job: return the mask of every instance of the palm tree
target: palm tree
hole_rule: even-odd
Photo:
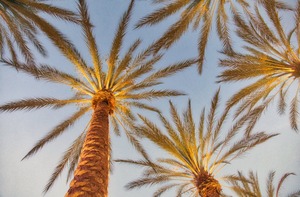
[[[54,28],[53,26],[37,14],[40,12],[46,13],[64,20],[75,22],[79,22],[76,16],[73,12],[60,8],[35,0],[0,0],[0,56],[1,59],[4,54],[6,47],[12,58],[12,59],[17,60],[17,52],[15,44],[19,50],[26,60],[28,62],[33,63],[33,55],[29,48],[27,41],[29,41],[42,55],[46,56],[46,50],[37,38],[38,30],[41,30],[52,39],[52,36],[49,35],[49,31]],[[51,25],[51,28],[47,27]],[[56,37],[60,36],[58,34]]]
[[[205,56],[205,52],[214,19],[215,19],[217,33],[219,38],[223,42],[224,50],[229,54],[233,52],[232,43],[230,36],[230,29],[228,25],[230,18],[226,9],[226,3],[228,3],[231,10],[235,10],[236,6],[234,0],[153,0],[154,3],[161,3],[162,7],[156,10],[150,14],[144,17],[137,23],[136,27],[139,28],[148,25],[153,25],[162,21],[166,18],[181,11],[180,18],[173,24],[166,31],[152,46],[152,51],[156,53],[162,49],[167,49],[183,35],[188,29],[190,25],[193,25],[193,29],[195,30],[201,27],[201,29],[198,40],[198,47],[199,57],[198,70],[201,75],[202,71],[202,67]],[[249,6],[247,0],[238,0],[237,2],[246,13]],[[277,2],[276,6],[283,9],[289,9],[283,2]]]
[[[252,112],[257,114],[253,121],[253,124],[265,109],[266,109],[270,102],[277,98],[279,99],[278,112],[283,113],[287,107],[286,100],[288,92],[293,95],[290,106],[290,122],[293,129],[298,131],[298,119],[299,111],[298,107],[300,82],[299,84],[300,68],[300,25],[300,3],[298,0],[298,5],[294,12],[294,24],[291,31],[287,32],[280,19],[279,13],[275,6],[276,0],[261,0],[261,4],[265,10],[268,17],[263,16],[257,5],[255,7],[255,13],[249,13],[248,17],[248,21],[243,20],[238,12],[234,12],[234,18],[237,29],[237,35],[248,45],[244,45],[245,53],[233,53],[227,54],[227,58],[220,61],[220,65],[225,68],[219,77],[221,82],[228,82],[254,79],[253,83],[243,88],[231,97],[227,104],[229,108],[235,105],[239,106],[236,112],[236,116],[246,111],[253,110]],[[289,24],[292,24],[293,17],[289,17]],[[267,20],[271,21],[268,24]]]
[[[228,110],[224,111],[222,115],[217,119],[216,115],[219,102],[219,89],[211,102],[211,109],[205,117],[205,110],[202,111],[198,128],[196,128],[192,111],[191,103],[189,102],[186,110],[180,116],[177,111],[172,102],[170,102],[170,113],[172,118],[172,122],[168,121],[167,118],[160,114],[159,117],[163,126],[161,130],[156,124],[145,117],[140,115],[142,121],[141,125],[136,126],[136,130],[139,136],[143,138],[147,138],[168,155],[153,161],[149,158],[138,160],[116,160],[119,162],[131,164],[145,168],[142,177],[129,183],[126,187],[130,189],[162,184],[156,191],[153,196],[159,196],[165,192],[173,188],[177,188],[177,196],[181,196],[187,193],[191,196],[212,197],[216,197],[220,196],[222,189],[221,183],[222,177],[217,178],[221,169],[235,159],[239,157],[257,145],[262,143],[278,134],[267,134],[263,132],[256,133],[249,136],[243,135],[237,139],[238,134],[248,122],[247,118],[238,120],[227,133],[223,131],[223,124],[228,115]]]
[[[229,175],[228,180],[232,185],[231,189],[239,196],[242,197],[279,197],[279,193],[283,183],[286,179],[287,177],[291,175],[296,175],[293,173],[287,173],[282,176],[279,181],[277,185],[277,187],[275,187],[274,182],[275,172],[271,171],[268,176],[268,178],[266,184],[267,191],[267,195],[264,195],[262,191],[260,186],[259,181],[257,174],[254,174],[253,171],[250,171],[248,177],[244,175],[240,172],[238,172],[238,175],[230,176]],[[288,195],[288,197],[299,197],[300,195],[300,190],[292,194]]]
[[[29,74],[40,80],[44,80],[69,86],[76,93],[70,98],[65,99],[47,98],[36,98],[17,101],[0,106],[0,111],[8,111],[38,109],[44,107],[60,108],[69,105],[74,105],[78,108],[77,112],[59,124],[43,138],[39,140],[23,159],[32,156],[46,144],[60,135],[77,120],[89,111],[92,111],[92,116],[90,121],[87,126],[88,129],[79,136],[65,153],[61,161],[57,166],[44,191],[47,192],[64,168],[69,164],[69,178],[77,165],[72,182],[66,196],[75,196],[79,195],[90,196],[107,196],[110,162],[109,123],[111,123],[117,135],[121,126],[127,136],[137,149],[141,151],[147,157],[129,129],[135,117],[132,108],[136,108],[159,111],[144,101],[163,97],[167,97],[183,95],[183,93],[175,90],[156,90],[153,87],[162,83],[162,79],[186,68],[192,65],[197,60],[192,59],[184,61],[156,70],[154,66],[162,57],[163,55],[151,56],[149,50],[145,50],[137,55],[134,55],[141,42],[139,39],[134,42],[121,58],[120,51],[123,44],[123,38],[130,18],[134,3],[134,0],[132,0],[127,10],[120,21],[106,64],[100,57],[96,43],[92,31],[92,27],[88,13],[87,6],[84,0],[80,0],[78,4],[81,17],[82,26],[86,42],[88,46],[94,67],[89,67],[76,49],[67,44],[65,47],[65,56],[73,63],[75,70],[79,73],[78,77],[58,70],[48,65],[40,65],[34,66],[6,60],[3,60],[7,65]]]

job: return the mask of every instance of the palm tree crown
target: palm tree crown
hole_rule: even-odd
[[[298,116],[299,112],[298,107],[300,82],[299,84],[300,68],[300,49],[299,51],[300,41],[299,39],[300,35],[300,4],[299,0],[296,10],[294,12],[295,20],[291,31],[287,32],[283,25],[275,5],[276,0],[262,0],[261,3],[268,17],[264,17],[256,4],[255,9],[255,13],[249,13],[248,17],[250,21],[246,21],[235,11],[234,18],[237,29],[238,36],[247,44],[244,48],[247,52],[243,53],[235,53],[227,54],[227,58],[220,61],[220,63],[225,69],[219,77],[221,82],[237,81],[250,79],[254,79],[254,82],[237,92],[228,102],[228,107],[240,104],[236,113],[237,116],[243,112],[253,109],[257,113],[256,120],[264,110],[276,97],[280,99],[278,107],[280,113],[284,112],[287,106],[286,98],[289,91],[293,96],[290,107],[290,119],[291,125],[294,130],[298,130]],[[272,23],[266,23],[268,19]]]
[[[238,172],[238,175],[232,176],[229,178],[228,176],[228,180],[232,185],[231,189],[239,196],[242,197],[279,197],[279,193],[282,186],[287,177],[291,175],[296,175],[293,173],[287,173],[282,176],[279,181],[276,187],[274,184],[275,171],[272,171],[269,173],[267,181],[266,180],[267,195],[266,195],[262,192],[257,174],[253,173],[253,171],[250,171],[248,177],[243,174],[244,173]],[[290,197],[299,197],[300,195],[300,190],[296,192],[289,195],[287,196]]]
[[[209,35],[213,18],[216,10],[217,10],[217,20],[218,34],[224,43],[224,44],[229,51],[232,51],[231,47],[231,43],[229,35],[227,23],[228,19],[225,9],[224,5],[225,1],[221,0],[209,1],[207,0],[201,1],[179,0],[175,0],[167,4],[145,17],[140,20],[136,26],[141,27],[147,25],[153,25],[161,21],[167,17],[183,9],[180,19],[169,28],[160,39],[157,40],[153,45],[153,51],[156,52],[163,48],[169,48],[175,41],[179,39],[192,23],[195,29],[199,27],[201,20],[203,20],[203,24],[201,28],[201,35],[199,36],[198,45],[199,54],[200,56],[198,69],[200,74],[202,71],[202,66],[204,58],[206,45],[208,40]],[[165,1],[154,1],[160,3],[165,3]]]
[[[68,59],[73,63],[75,70],[79,73],[78,77],[72,75],[58,70],[48,65],[44,65],[35,66],[7,60],[3,60],[7,65],[33,76],[40,80],[44,80],[69,86],[74,92],[74,96],[66,99],[46,98],[39,98],[27,99],[13,102],[0,106],[0,111],[9,111],[38,109],[44,107],[50,107],[54,109],[60,108],[69,105],[74,105],[78,108],[77,112],[72,115],[67,119],[63,121],[52,130],[33,147],[24,158],[26,158],[34,154],[46,144],[60,135],[77,120],[88,112],[94,110],[99,103],[105,103],[109,108],[109,117],[115,132],[119,135],[119,127],[122,127],[130,141],[138,148],[139,144],[135,140],[126,126],[130,125],[135,118],[132,111],[132,107],[149,110],[158,111],[157,109],[145,103],[144,101],[157,98],[184,95],[183,93],[175,90],[155,90],[153,87],[162,83],[161,79],[171,75],[188,67],[195,63],[194,59],[183,61],[157,70],[153,67],[162,57],[162,55],[150,56],[149,50],[145,50],[138,55],[134,55],[138,46],[140,45],[141,40],[136,40],[129,48],[123,57],[120,56],[120,50],[123,44],[123,39],[131,14],[133,8],[134,0],[132,0],[127,11],[124,14],[119,24],[107,61],[105,63],[100,57],[99,52],[92,31],[92,27],[88,13],[87,6],[84,0],[80,0],[78,4],[81,17],[81,23],[86,41],[93,63],[93,67],[88,66],[75,48],[70,45],[60,45],[59,47]],[[47,191],[64,168],[68,163],[70,165],[68,179],[72,174],[78,161],[86,134],[85,130],[74,142],[65,154],[57,167],[45,189]]]
[[[160,114],[160,119],[163,125],[163,129],[158,128],[155,124],[145,117],[139,115],[144,124],[135,127],[140,137],[147,138],[162,150],[167,153],[169,157],[160,158],[154,162],[148,159],[135,161],[131,160],[116,160],[142,167],[146,167],[142,177],[128,184],[127,188],[131,189],[150,185],[163,184],[155,193],[154,196],[159,196],[165,192],[172,188],[177,188],[177,196],[181,196],[187,193],[193,196],[211,197],[220,196],[221,190],[221,185],[219,181],[226,177],[216,178],[219,174],[219,171],[233,160],[239,157],[249,150],[256,146],[277,135],[277,134],[268,135],[263,132],[256,133],[249,136],[245,135],[237,139],[237,134],[243,127],[247,125],[247,119],[245,118],[237,121],[228,132],[223,133],[223,124],[228,115],[228,111],[224,111],[221,117],[217,119],[216,115],[219,102],[219,90],[215,95],[211,103],[211,107],[207,116],[205,116],[205,110],[201,113],[199,127],[196,128],[190,102],[184,113],[180,116],[171,101],[170,104],[170,111],[172,118],[172,123]]]
[[[246,0],[239,0],[237,1],[227,0],[168,0],[154,0],[154,2],[163,4],[163,6],[152,13],[144,17],[137,23],[136,27],[140,27],[148,25],[153,25],[182,10],[180,17],[175,23],[171,25],[161,38],[154,43],[152,47],[152,52],[157,52],[163,48],[167,49],[187,31],[190,25],[193,25],[195,31],[200,25],[201,29],[198,41],[198,47],[199,57],[198,70],[201,75],[202,71],[202,67],[205,55],[205,52],[214,19],[215,19],[217,33],[224,46],[224,50],[228,53],[233,53],[232,42],[230,36],[230,30],[228,25],[230,18],[227,12],[226,4],[229,4],[230,10],[236,10],[236,4],[240,5],[243,10],[247,12],[249,5]],[[288,8],[285,4],[276,1],[276,6],[282,8]]]
[[[4,56],[4,49],[7,47],[13,59],[17,59],[17,52],[14,46],[15,44],[19,48],[22,55],[23,55],[27,62],[33,62],[33,55],[28,46],[27,40],[28,42],[29,40],[42,55],[46,55],[46,50],[37,38],[38,30],[41,30],[47,34],[49,28],[45,28],[50,24],[37,14],[38,12],[42,12],[65,20],[75,22],[79,22],[76,16],[73,12],[34,0],[0,0],[0,57]]]

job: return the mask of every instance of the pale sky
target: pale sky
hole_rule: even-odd
[[[64,134],[48,144],[34,156],[21,162],[24,155],[31,149],[33,145],[51,129],[71,114],[76,109],[73,107],[67,107],[57,110],[44,109],[33,111],[21,111],[10,113],[0,113],[0,197],[37,197],[42,196],[43,189],[64,152],[83,129],[88,122],[89,116],[85,116]],[[285,172],[293,172],[299,175],[289,177],[282,188],[280,196],[284,196],[300,188],[300,134],[295,133],[289,126],[288,113],[281,116],[276,113],[276,102],[264,114],[254,131],[266,131],[270,133],[281,133],[280,135],[264,144],[258,146],[243,157],[234,161],[222,170],[222,174],[234,173],[239,170],[247,174],[249,169],[256,171],[260,177],[260,181],[264,186],[269,170],[276,170],[275,183]],[[185,91],[188,96],[171,99],[179,109],[183,109],[186,105],[189,97],[191,100],[196,121],[203,106],[209,108],[210,99],[220,85],[214,82],[221,69],[217,67],[218,59],[222,56],[216,51],[221,50],[221,45],[214,32],[210,38],[206,54],[203,75],[199,76],[195,66],[164,81],[166,83],[162,86]],[[24,74],[0,65],[0,105],[10,101],[36,97],[51,97],[64,98],[71,93],[68,88],[60,85],[38,81]],[[91,19],[95,27],[94,31],[101,56],[105,58],[109,51],[120,17],[127,8],[129,1],[125,0],[87,0]],[[155,9],[155,5],[149,4],[150,0],[137,0],[131,21],[125,37],[125,47],[122,52],[138,37],[142,39],[144,47],[151,43],[163,33],[166,28],[176,20],[178,15],[169,18],[164,22],[152,27],[146,27],[140,30],[133,30],[133,25],[140,18]],[[150,187],[127,191],[124,187],[128,182],[140,177],[140,170],[128,165],[115,163],[110,180],[109,197],[151,197],[156,187]],[[156,67],[166,66],[177,61],[197,56],[197,31],[193,32],[189,31],[168,51]],[[52,18],[51,21],[72,40],[87,62],[90,58],[79,27]],[[48,40],[41,37],[49,53],[49,58],[38,57],[38,62],[45,63],[68,72],[74,72],[72,65],[58,51]],[[138,159],[139,156],[129,143],[125,136],[117,137],[111,131],[113,156],[114,159]],[[51,197],[63,196],[68,188],[65,172],[58,179],[50,191],[44,196]],[[229,83],[222,86],[221,93],[222,105],[234,92],[248,83]],[[76,11],[76,1],[51,1],[56,5]],[[152,103],[168,115],[168,99],[163,99]],[[150,155],[155,156],[161,154],[159,150],[147,143],[147,149]],[[172,190],[162,195],[169,197],[175,196]],[[229,128],[231,122],[230,118],[226,123]],[[231,194],[227,188],[223,187],[227,194]],[[220,105],[219,114],[224,107]],[[239,45],[238,40],[234,40],[235,44]]]

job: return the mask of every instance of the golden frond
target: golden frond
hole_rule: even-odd
[[[233,52],[230,34],[229,23],[230,19],[226,10],[225,1],[218,0],[214,1],[205,0],[201,1],[176,0],[166,4],[165,1],[154,1],[157,3],[162,5],[161,7],[144,17],[136,24],[136,29],[148,25],[154,25],[162,21],[168,17],[174,15],[178,12],[181,12],[180,18],[167,29],[164,34],[151,45],[151,50],[153,53],[157,53],[162,50],[171,47],[188,29],[191,23],[195,30],[200,26],[201,31],[198,40],[198,49],[199,53],[198,70],[201,75],[202,71],[202,68],[205,56],[205,52],[207,45],[213,22],[216,22],[216,26],[218,35],[223,44],[223,49],[229,53]],[[245,0],[238,0],[237,2],[247,13],[249,5]],[[236,8],[233,2],[229,1],[229,6],[233,12]],[[285,8],[285,4],[278,3],[278,7]]]
[[[34,147],[24,156],[22,160],[23,160],[31,156],[37,152],[39,150],[47,143],[51,141],[55,138],[62,134],[68,128],[71,126],[81,117],[88,111],[90,110],[90,107],[84,107],[80,109],[75,113],[67,119],[64,121],[63,121],[52,130],[44,137],[36,143]]]
[[[26,6],[32,7],[30,8],[36,10],[43,12],[61,19],[72,22],[77,23],[79,23],[79,18],[78,20],[77,14],[69,10],[64,9],[47,4],[39,2],[33,1],[26,1]]]
[[[296,131],[298,131],[298,118],[299,114],[298,107],[299,100],[298,99],[299,87],[298,90],[297,89],[296,94],[292,100],[292,102],[290,108],[290,116],[291,124],[292,128]]]
[[[48,22],[45,20],[35,15],[27,10],[23,8],[19,10],[22,14],[23,14],[31,18],[32,22],[33,20],[37,26],[49,37],[56,47],[58,47],[63,54],[75,65],[78,72],[82,74],[87,81],[92,85],[95,90],[97,88],[96,87],[92,80],[92,78],[90,75],[89,70],[80,54],[70,41],[57,29]]]
[[[251,196],[256,197],[261,197],[265,196],[270,197],[277,197],[279,196],[279,192],[283,183],[286,179],[288,177],[291,175],[296,175],[293,173],[286,173],[281,177],[279,181],[276,190],[276,194],[275,191],[274,179],[275,177],[275,171],[271,171],[268,176],[266,183],[266,187],[267,187],[266,191],[266,195],[264,195],[260,188],[259,179],[257,175],[253,171],[249,171],[249,172],[248,176],[245,176],[242,172],[238,172],[237,175],[233,175],[226,177],[226,180],[233,186],[229,187],[237,194],[242,197],[247,197]],[[299,194],[299,191],[289,196],[290,197],[294,196],[295,197]]]
[[[199,38],[198,39],[198,45],[199,57],[198,70],[199,74],[203,73],[202,72],[202,68],[204,60],[206,47],[211,29],[212,22],[213,18],[213,15],[215,11],[215,2],[213,6],[209,11],[210,12],[205,12],[204,17],[203,15],[204,21],[204,23],[201,29]]]
[[[132,58],[134,52],[141,43],[141,40],[139,39],[137,39],[129,48],[124,57],[120,62],[117,67],[114,73],[111,84],[113,84],[117,81],[119,77],[125,70],[130,68],[130,64],[132,60],[133,56]]]
[[[33,60],[33,55],[29,49],[26,42],[24,37],[20,31],[20,30],[15,22],[6,12],[1,12],[1,16],[2,18],[6,23],[9,29],[15,40],[15,41],[21,52],[24,56],[27,62],[31,63],[35,62]]]
[[[140,21],[136,24],[136,28],[139,28],[146,25],[153,25],[161,21],[167,17],[177,12],[183,7],[190,2],[188,1],[190,0],[176,0],[176,1],[169,4],[164,7],[161,8],[146,16],[139,20]]]
[[[25,99],[13,102],[8,103],[4,105],[0,106],[0,111],[9,112],[15,111],[18,110],[28,110],[37,109],[45,107],[50,107],[54,109],[57,109],[69,104],[82,103],[88,102],[88,100],[84,99],[71,99],[61,100],[53,98],[35,98],[31,99]]]
[[[69,86],[76,89],[80,92],[84,93],[88,95],[93,95],[93,90],[83,82],[79,79],[67,73],[65,73],[45,64],[39,66],[39,67],[35,65],[25,64],[18,62],[3,59],[3,60],[0,61],[6,64],[5,65],[9,66],[19,71],[21,71],[27,74],[29,74],[38,79],[43,80],[44,80],[56,83],[61,83]]]
[[[191,59],[187,60],[173,64],[165,68],[159,70],[148,77],[143,81],[150,82],[163,78],[167,77],[185,69],[196,63],[197,60],[195,59]]]
[[[41,44],[38,38],[38,29],[47,31],[47,29],[42,29],[40,25],[38,24],[36,19],[40,19],[43,20],[41,16],[37,15],[41,12],[51,16],[57,17],[61,19],[66,21],[78,23],[78,19],[75,13],[65,9],[59,8],[42,2],[38,2],[31,0],[27,1],[19,0],[14,1],[0,1],[0,10],[1,14],[0,19],[1,23],[6,25],[6,27],[2,26],[1,36],[5,40],[10,52],[11,58],[16,60],[15,55],[11,52],[15,52],[15,46],[20,49],[20,55],[24,57],[28,63],[34,63],[34,57],[29,47],[29,44],[32,43],[35,48],[43,55],[46,56],[46,50]],[[9,38],[4,35],[7,34],[13,35]],[[16,43],[14,47],[11,43]],[[50,36],[45,32],[50,38]]]
[[[216,22],[217,26],[217,31],[218,35],[223,43],[223,50],[227,53],[232,53],[233,51],[232,47],[232,43],[229,32],[228,21],[229,20],[225,10],[224,4],[225,4],[222,0],[218,6]]]
[[[157,53],[162,49],[167,49],[181,37],[188,28],[190,23],[191,23],[192,17],[196,12],[196,11],[195,7],[192,11],[190,11],[186,14],[184,16],[171,26],[169,28],[159,39],[152,44],[151,49],[152,52]]]
[[[111,81],[113,77],[113,73],[115,72],[116,66],[116,62],[119,58],[119,54],[123,41],[123,40],[125,33],[126,28],[127,30],[128,23],[131,17],[132,7],[133,9],[134,4],[134,0],[131,0],[127,11],[124,13],[122,18],[119,23],[119,26],[116,33],[112,43],[111,49],[108,60],[107,65],[108,63],[108,70],[105,81],[105,87],[111,87]]]
[[[96,43],[95,38],[92,32],[92,26],[88,12],[87,6],[84,0],[80,0],[79,3],[79,7],[81,18],[82,18],[81,21],[83,29],[86,42],[89,49],[93,64],[95,72],[94,72],[97,83],[97,87],[103,88],[102,87],[101,78],[102,68],[102,64],[101,60],[99,56],[99,51],[98,51]]]

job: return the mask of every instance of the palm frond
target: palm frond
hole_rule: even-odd
[[[156,99],[162,97],[168,97],[181,96],[186,95],[183,93],[178,91],[166,90],[151,90],[143,92],[135,94],[118,95],[119,98],[124,99],[143,100],[141,99],[149,100]]]
[[[195,59],[190,59],[174,64],[170,65],[167,67],[163,69],[161,69],[156,72],[145,79],[144,81],[149,82],[153,81],[170,76],[189,67],[193,64],[195,64],[197,60]]]
[[[297,89],[295,97],[293,99],[291,104],[290,115],[291,124],[292,128],[296,131],[298,131],[298,120],[297,122],[299,114],[298,109],[298,92],[299,92]]]
[[[97,81],[97,86],[100,87],[101,87],[101,78],[102,68],[102,64],[101,60],[99,56],[99,51],[98,51],[96,43],[95,38],[92,32],[92,26],[88,12],[87,6],[84,0],[80,0],[79,2],[79,6],[80,14],[82,18],[81,21],[83,28],[86,42],[89,48],[90,53],[94,67],[95,71],[94,73],[96,77]]]
[[[45,20],[39,15],[40,11],[48,15],[56,17],[65,21],[71,22],[78,23],[78,19],[75,13],[68,10],[57,7],[47,4],[43,2],[31,1],[16,0],[14,1],[1,1],[1,15],[0,19],[2,24],[4,24],[2,31],[0,31],[2,39],[6,40],[6,45],[10,54],[12,59],[16,60],[15,56],[16,48],[18,48],[20,52],[20,56],[23,56],[28,63],[34,63],[34,56],[30,49],[30,43],[44,56],[48,55],[47,54],[45,49],[38,38],[38,30],[42,30],[51,40],[51,37],[48,33],[47,28],[41,28],[41,24],[38,24],[38,21]],[[11,36],[9,39],[5,34],[10,34]],[[49,24],[45,24],[48,25],[53,26]]]
[[[73,158],[80,154],[86,134],[84,131],[79,137],[77,137],[69,148],[64,154],[58,165],[57,165],[48,182],[44,189],[44,193],[47,193],[49,190],[51,188],[58,177],[62,172],[68,163],[72,163],[70,162],[75,159]]]
[[[247,51],[243,54],[235,53],[227,53],[227,58],[220,61],[220,63],[225,69],[219,77],[221,82],[226,82],[253,79],[254,81],[252,84],[248,85],[240,90],[230,98],[227,104],[228,108],[230,108],[237,105],[236,117],[258,106],[262,109],[266,109],[267,104],[277,96],[279,97],[278,111],[282,114],[287,106],[286,96],[289,92],[288,90],[293,84],[297,84],[298,72],[296,64],[300,61],[294,46],[293,39],[297,39],[296,31],[297,25],[289,32],[285,32],[279,14],[285,5],[274,0],[270,1],[264,0],[258,1],[263,7],[268,17],[264,16],[257,5],[254,6],[254,13],[246,12],[247,18],[245,19],[233,8],[233,15],[234,21],[237,27],[237,34],[245,43],[243,48]],[[298,89],[295,96],[290,105],[290,122],[293,129],[297,130],[297,123],[298,112],[297,99]],[[257,119],[254,118],[251,122],[255,123]],[[294,15],[297,16],[297,11],[294,10]]]
[[[131,0],[130,4],[127,11],[124,14],[121,20],[120,21],[119,26],[114,39],[112,45],[108,61],[108,74],[106,80],[106,87],[110,87],[111,82],[113,74],[111,74],[115,71],[116,65],[116,60],[120,59],[119,58],[119,54],[125,32],[126,29],[131,16],[131,12],[134,5],[134,0]]]
[[[201,29],[201,33],[198,39],[198,48],[199,54],[198,71],[200,75],[202,72],[202,68],[204,60],[206,47],[208,40],[211,28],[213,18],[213,14],[215,10],[215,9],[214,5],[213,8],[211,8],[210,12],[206,12],[203,17],[204,17],[204,23]]]
[[[219,36],[223,43],[223,51],[225,51],[227,53],[232,53],[233,51],[232,47],[232,43],[229,32],[228,21],[228,17],[225,11],[225,4],[222,0],[218,6],[216,22],[217,26],[217,32]]]
[[[73,99],[61,100],[53,98],[35,98],[31,99],[25,99],[18,101],[8,103],[4,105],[0,106],[0,111],[9,112],[15,111],[18,110],[30,110],[37,109],[45,107],[50,107],[54,109],[57,109],[69,104],[81,103],[88,102],[88,100],[84,99]]]
[[[162,49],[167,49],[176,41],[181,37],[188,28],[194,14],[195,14],[196,11],[195,7],[193,10],[186,14],[184,16],[171,26],[169,28],[159,39],[152,44],[151,49],[152,52],[157,53]]]
[[[17,44],[21,52],[24,56],[27,62],[31,63],[35,62],[33,60],[33,55],[29,49],[26,42],[24,37],[20,31],[20,30],[17,26],[17,25],[6,12],[1,12],[1,16],[7,24],[8,27],[10,31],[13,35]]]
[[[138,102],[129,102],[129,105],[140,109],[146,109],[150,111],[157,112],[155,113],[160,113],[160,110],[158,108],[148,105],[144,103]]]
[[[27,6],[33,7],[32,8],[48,14],[64,20],[76,23],[80,22],[79,21],[79,20],[76,13],[73,12],[69,10],[58,8],[60,7],[55,7],[49,4],[46,4],[34,1],[26,1]]]
[[[158,189],[153,195],[155,197],[159,197],[160,196],[167,191],[173,188],[174,187],[178,186],[178,184],[171,184],[164,186]]]
[[[278,183],[276,191],[276,197],[280,196],[279,195],[279,192],[283,183],[286,179],[287,177],[291,175],[296,175],[293,173],[285,173],[281,178],[279,182]]]
[[[117,79],[119,78],[120,74],[126,70],[126,69],[130,67],[130,64],[133,57],[132,58],[133,53],[141,43],[141,40],[139,39],[137,39],[129,48],[125,55],[122,59],[121,61],[117,67],[114,73],[114,75],[111,83],[114,84]]]
[[[274,175],[275,177],[275,172],[273,171],[272,170],[269,174],[267,182],[267,192],[268,196],[273,196],[275,191],[274,191],[275,189],[273,185]]]
[[[259,180],[257,175],[258,174],[254,175],[253,171],[249,171],[249,173],[248,177],[243,175],[240,171],[237,175],[226,177],[229,183],[230,182],[232,186],[230,187],[234,192],[240,196],[245,197],[251,196],[260,197],[266,196],[271,197],[278,197],[279,195],[279,191],[283,182],[285,181],[288,176],[293,175],[295,174],[293,173],[287,173],[282,176],[278,183],[275,195],[275,188],[274,181],[275,171],[271,171],[266,182],[266,195],[262,194],[262,192],[260,188]],[[299,191],[288,196],[292,196],[295,197],[299,195]]]
[[[45,144],[51,141],[55,138],[62,134],[65,130],[71,126],[81,117],[91,108],[89,107],[83,107],[67,119],[59,124],[44,137],[35,144],[34,147],[21,159],[23,160],[31,156],[41,149]]]
[[[38,67],[34,65],[30,65],[21,63],[16,61],[3,59],[4,60],[0,60],[0,62],[6,63],[4,64],[8,66],[9,66],[17,70],[17,71],[21,71],[25,73],[35,77],[35,78],[57,83],[61,83],[72,87],[78,90],[83,93],[90,95],[93,95],[93,90],[84,83],[84,82],[77,78],[67,73],[65,73],[45,64]]]
[[[73,45],[59,30],[54,27],[49,23],[43,19],[33,14],[26,10],[27,9],[21,8],[23,9],[18,10],[23,14],[31,18],[36,24],[51,40],[70,61],[75,65],[77,69],[85,78],[90,84],[95,85],[92,81],[92,77],[91,77],[87,67],[86,64],[82,58],[79,53]]]
[[[171,3],[161,8],[146,16],[139,20],[140,21],[136,24],[136,28],[139,28],[146,25],[153,25],[161,21],[167,17],[177,12],[183,7],[190,2],[188,1],[190,0],[178,0],[176,1]]]
[[[162,183],[168,180],[170,178],[167,176],[155,176],[157,177],[143,178],[139,179],[135,181],[133,181],[127,184],[125,187],[130,190],[131,189],[138,188],[149,185],[153,185]]]

